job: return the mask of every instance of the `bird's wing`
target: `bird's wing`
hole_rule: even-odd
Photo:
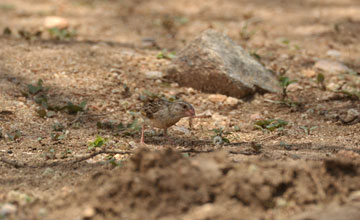
[[[156,117],[162,115],[162,112],[168,110],[168,108],[171,103],[163,99],[159,98],[156,99],[150,100],[149,100],[146,102],[141,110],[141,114],[145,117],[151,119],[158,118]]]

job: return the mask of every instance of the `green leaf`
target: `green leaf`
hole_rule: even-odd
[[[85,109],[85,107],[87,103],[87,101],[84,101],[79,104],[81,105],[76,105],[71,102],[68,102],[66,106],[63,107],[66,109],[67,109],[69,114],[77,114],[77,112],[83,112]]]
[[[89,143],[89,149],[101,147],[106,143],[107,139],[104,138],[100,136],[97,136],[97,137],[94,141]]]
[[[320,84],[324,82],[325,78],[325,77],[322,73],[318,73],[320,74],[317,74],[317,79],[316,77],[317,83],[319,83]]]
[[[37,83],[37,85],[28,84],[27,86],[28,88],[29,93],[33,95],[37,94],[39,92],[44,90],[42,89],[44,89],[42,85],[43,83],[43,82],[40,78]]]

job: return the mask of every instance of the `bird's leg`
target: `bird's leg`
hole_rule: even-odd
[[[142,125],[142,129],[141,134],[140,144],[144,144],[144,135],[145,125]]]
[[[165,141],[169,141],[172,145],[175,145],[175,143],[173,139],[168,136],[167,132],[167,128],[165,128],[164,131],[164,138],[167,140]]]

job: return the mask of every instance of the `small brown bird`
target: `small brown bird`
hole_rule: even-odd
[[[195,111],[191,104],[181,101],[173,101],[175,102],[168,101],[162,98],[156,98],[152,99],[146,101],[141,111],[141,115],[144,120],[144,124],[142,126],[142,130],[140,143],[144,145],[144,135],[145,125],[150,125],[148,126],[164,129],[164,136],[167,137],[167,129],[178,122],[181,118],[186,117],[195,117]]]

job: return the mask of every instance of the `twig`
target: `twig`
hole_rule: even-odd
[[[16,168],[20,168],[27,167],[27,165],[26,164],[22,164],[16,161],[7,159],[2,157],[0,158],[0,162],[2,162],[6,164],[10,165]]]

